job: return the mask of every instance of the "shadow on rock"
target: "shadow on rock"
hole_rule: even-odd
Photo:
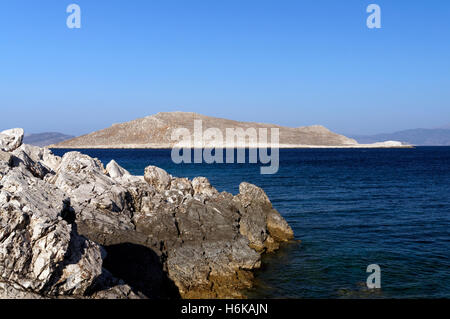
[[[130,243],[123,243],[104,247],[107,252],[107,256],[103,262],[103,267],[110,272],[113,276],[121,279],[132,288],[133,292],[144,295],[148,298],[167,299],[181,299],[178,289],[171,279],[167,276],[159,257],[153,250],[144,246]]]

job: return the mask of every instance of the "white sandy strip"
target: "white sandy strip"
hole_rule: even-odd
[[[383,142],[369,144],[357,144],[339,145],[335,146],[331,145],[315,145],[293,144],[282,144],[278,145],[278,148],[283,149],[298,149],[302,148],[315,149],[335,149],[358,148],[412,148],[412,145],[403,145],[401,142],[391,141]],[[107,145],[79,145],[67,147],[56,147],[52,145],[47,148],[84,149],[172,149],[174,145],[164,144],[157,144],[154,143],[150,144],[129,144]],[[276,146],[269,143],[267,144],[253,144],[249,146],[248,144],[241,144],[233,145],[229,147],[225,144],[222,148],[272,148]],[[209,149],[214,147],[208,145]],[[191,148],[188,145],[187,148]]]

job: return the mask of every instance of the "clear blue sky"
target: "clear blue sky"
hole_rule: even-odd
[[[368,134],[420,127],[436,127],[450,123],[450,1],[354,0],[157,0],[108,1],[104,0],[1,0],[0,7],[0,128],[24,127],[27,132],[58,131],[77,135],[162,111],[193,111],[213,116],[294,126],[321,124],[341,133]],[[382,30],[371,30],[366,27],[366,6],[371,3],[380,4],[382,11]],[[79,4],[82,10],[82,28],[78,30],[66,28],[66,7],[71,3]]]

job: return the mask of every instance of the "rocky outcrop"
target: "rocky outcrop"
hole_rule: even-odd
[[[144,176],[133,176],[113,161],[104,167],[100,161],[78,152],[68,152],[61,158],[53,155],[48,149],[17,144],[0,153],[0,297],[13,298],[242,298],[242,291],[252,285],[252,270],[261,266],[261,253],[275,251],[282,242],[293,239],[292,229],[273,207],[264,191],[255,185],[242,183],[237,196],[224,192],[220,193],[203,176],[190,180],[172,176],[160,168],[152,166],[147,167]]]
[[[279,248],[279,243],[293,238],[293,231],[287,223],[273,207],[268,197],[262,189],[254,185],[244,182],[239,187],[240,193],[235,198],[241,206],[242,217],[240,223],[240,233],[248,238],[250,242],[250,246],[257,251],[273,251]]]
[[[23,164],[10,169],[0,180],[0,263],[1,281],[19,290],[48,296],[84,294],[96,277],[101,274],[101,246],[79,235],[76,230],[76,225],[64,220],[64,206],[66,195],[56,187],[36,177]]]

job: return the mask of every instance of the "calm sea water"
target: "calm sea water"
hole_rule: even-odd
[[[256,274],[256,287],[247,293],[250,297],[273,298],[450,298],[450,147],[420,147],[413,149],[305,149],[280,151],[280,171],[275,175],[259,175],[259,164],[175,164],[170,160],[170,150],[80,150],[86,154],[98,158],[105,164],[113,159],[132,173],[142,175],[147,165],[155,165],[163,168],[175,176],[185,177],[206,176],[219,191],[223,190],[236,194],[241,181],[247,181],[262,187],[267,193],[276,209],[287,219],[300,243],[286,245],[278,252],[264,257],[264,266]],[[369,264],[378,264],[381,268],[381,291],[369,293],[364,287],[368,275],[365,270]],[[62,155],[68,150],[55,150],[56,155]]]

